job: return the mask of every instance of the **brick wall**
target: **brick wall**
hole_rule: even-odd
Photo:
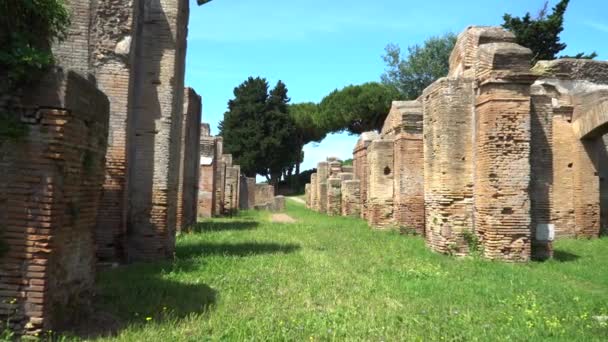
[[[217,170],[215,156],[216,158],[217,139],[209,135],[208,124],[201,124],[201,133],[199,147],[200,158],[199,165],[200,170],[198,192],[198,217],[209,218],[217,214],[214,210],[216,191],[216,174]]]
[[[107,98],[90,83],[73,72],[56,72],[48,75],[38,86],[28,90],[20,108],[12,108],[12,112],[21,113],[22,122],[28,127],[27,135],[19,142],[5,142],[0,145],[0,218],[0,226],[6,227],[2,237],[9,244],[9,251],[0,261],[0,319],[5,322],[7,314],[12,317],[11,325],[17,330],[25,329],[27,333],[33,334],[44,329],[53,329],[71,320],[88,307],[94,287],[95,269],[94,229],[104,174],[104,158],[107,142],[109,107]]]

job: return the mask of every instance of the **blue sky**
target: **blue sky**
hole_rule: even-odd
[[[250,76],[266,77],[273,86],[279,79],[286,83],[293,103],[312,101],[317,102],[334,89],[370,81],[378,81],[385,67],[381,57],[387,43],[398,43],[404,51],[407,46],[421,43],[428,37],[451,31],[457,33],[470,25],[500,25],[504,12],[520,16],[527,11],[536,13],[545,0],[463,0],[457,1],[435,0],[416,1],[396,0],[285,0],[215,0],[203,6],[196,6],[196,0],[191,0],[186,77],[186,84],[203,96],[203,121],[211,124],[213,135],[218,133],[217,125],[222,118],[234,88]],[[563,52],[567,54],[596,51],[600,60],[608,60],[608,0],[572,0],[567,11],[562,39],[569,47]],[[309,169],[330,154],[346,159],[350,157],[357,137],[344,134],[335,134],[327,137],[321,144],[310,144],[305,147],[305,158],[302,169]],[[551,0],[551,7],[558,1]]]

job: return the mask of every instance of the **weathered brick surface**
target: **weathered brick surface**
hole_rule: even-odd
[[[327,180],[329,176],[329,162],[319,162],[317,166],[317,175],[316,179],[317,185],[317,200],[315,210],[321,213],[327,213]]]
[[[525,79],[531,57],[531,51],[513,43],[491,43],[479,47],[479,58],[484,67],[477,77],[481,83],[476,101],[475,186],[475,226],[484,247],[484,253],[487,258],[515,261],[529,261],[531,251],[530,182],[530,114],[531,106],[530,89],[531,79]]]
[[[225,179],[226,165],[222,157],[223,155],[223,137],[216,137],[216,153],[215,157],[216,163],[216,177],[215,196],[214,211],[215,215],[222,215],[224,212],[224,201],[225,183]]]
[[[267,184],[256,184],[255,189],[255,207],[261,206],[265,206],[268,208],[274,203],[275,191],[274,186]]]
[[[427,243],[432,249],[444,253],[464,254],[468,249],[462,235],[464,231],[473,232],[473,192],[474,188],[473,119],[474,112],[473,103],[473,80],[465,78],[441,78],[424,91],[423,98],[424,122],[424,177],[426,232]]]
[[[240,189],[239,201],[240,203],[239,207],[243,210],[253,209],[255,206],[255,193],[256,179],[252,177],[246,177],[243,175],[241,175],[240,185],[239,189]]]
[[[341,210],[341,203],[342,199],[341,190],[341,179],[332,177],[333,178],[328,178],[327,185],[327,214],[330,216],[341,216],[342,211]]]
[[[311,206],[311,184],[309,183],[307,184],[305,184],[305,203],[307,208],[310,208]]]
[[[214,206],[216,202],[216,174],[217,170],[216,161],[217,138],[210,136],[209,128],[209,124],[201,124],[201,134],[199,146],[200,156],[200,169],[198,191],[198,216],[204,218],[210,218],[216,214]]]
[[[178,185],[177,210],[176,226],[179,231],[195,224],[197,216],[198,196],[198,189],[200,166],[200,135],[202,108],[201,97],[191,88],[186,88],[184,99],[184,115],[182,125],[180,156],[180,167]]]
[[[422,134],[423,125],[422,118],[422,104],[418,101],[394,101],[382,130],[382,136],[394,139],[394,168],[395,172],[394,181],[394,214],[395,224],[406,230],[413,230],[424,236],[424,164]]]
[[[355,178],[361,181],[361,201],[362,205],[361,212],[361,217],[365,219],[367,214],[367,198],[368,178],[367,149],[372,140],[380,138],[377,132],[364,132],[360,137],[353,151],[353,167],[355,175]]]
[[[137,7],[131,2],[103,1],[94,2],[78,0],[79,3],[87,2],[95,5],[92,17],[83,17],[76,19],[91,21],[88,50],[92,52],[91,58],[88,63],[97,80],[98,87],[107,95],[110,101],[110,128],[106,164],[106,174],[99,217],[96,229],[97,253],[101,261],[124,261],[126,257],[126,237],[128,201],[128,171],[129,145],[133,134],[134,120],[130,106],[134,81],[133,65],[136,57],[132,42],[132,38],[140,23],[135,19]],[[87,36],[87,32],[81,32],[80,38]]]
[[[371,142],[368,148],[367,157],[367,161],[369,172],[367,198],[367,208],[368,212],[366,216],[369,224],[372,228],[379,229],[387,229],[394,226],[394,191],[393,187],[394,177],[394,140],[390,139],[379,139]]]
[[[231,166],[226,168],[225,198],[224,200],[226,211],[229,213],[233,213],[237,211],[239,206],[239,196],[240,174],[240,166]]]
[[[95,276],[95,260],[94,231],[104,173],[104,159],[107,144],[109,105],[107,98],[91,83],[72,72],[52,72],[37,86],[27,90],[20,106],[9,111],[18,114],[28,130],[26,135],[18,142],[5,141],[0,143],[0,221],[3,239],[9,246],[9,252],[0,259],[0,318],[4,323],[10,315],[12,328],[32,334],[45,329],[52,329],[74,318],[88,307],[93,292]]]
[[[134,154],[129,166],[130,174],[129,183],[128,256],[131,261],[149,261],[173,257],[175,245],[178,176],[183,106],[184,80],[188,6],[188,0],[156,0],[143,7],[143,20],[137,42],[135,81],[136,87],[133,95],[134,121],[135,136],[133,140]]]
[[[341,205],[342,215],[345,216],[356,217],[360,217],[361,203],[360,192],[361,180],[343,180],[341,187],[342,201]]]
[[[318,174],[315,173],[311,174],[310,191],[310,209],[317,210],[318,206],[318,188],[317,175]]]

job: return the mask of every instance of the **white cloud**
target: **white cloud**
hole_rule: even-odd
[[[585,22],[586,25],[600,31],[608,33],[608,24],[600,23],[592,21],[587,21],[589,22]]]

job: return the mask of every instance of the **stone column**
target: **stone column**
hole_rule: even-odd
[[[370,226],[376,229],[388,229],[392,227],[394,223],[393,216],[394,205],[393,201],[394,191],[393,187],[394,177],[394,172],[393,168],[394,164],[394,140],[390,139],[384,140],[373,140],[368,149],[367,159],[369,169],[368,200],[368,210],[367,219]]]

